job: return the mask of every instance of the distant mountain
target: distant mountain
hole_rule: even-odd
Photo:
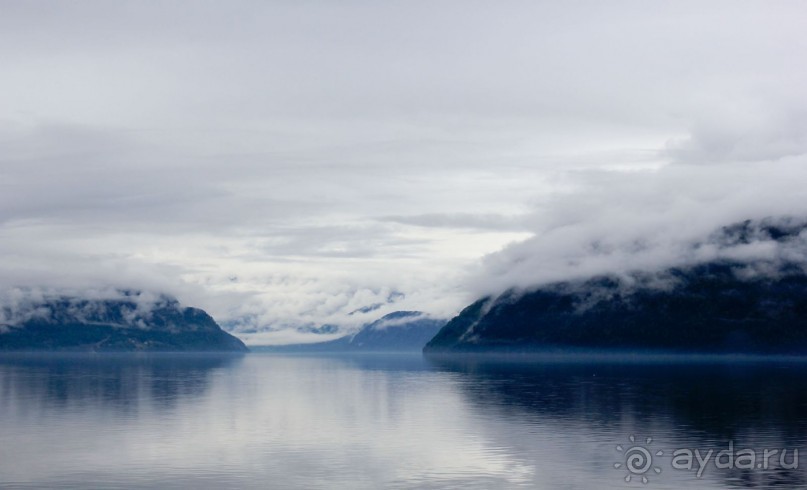
[[[210,316],[201,309],[183,307],[173,298],[162,296],[152,302],[145,302],[139,292],[124,292],[119,299],[92,300],[66,297],[57,297],[27,305],[22,313],[14,313],[6,306],[1,317],[17,319],[0,324],[0,350],[119,351],[247,351],[246,346],[238,339],[222,330]]]
[[[439,330],[446,321],[429,318],[420,312],[410,311],[399,311],[388,314],[377,320],[364,326],[355,334],[326,342],[273,346],[256,347],[255,350],[268,350],[282,352],[347,352],[362,351],[366,352],[375,351],[420,351],[423,347]]]
[[[652,273],[640,272],[619,276],[602,276],[574,282],[558,282],[527,292],[508,291],[499,296],[480,299],[452,319],[424,348],[425,352],[492,351],[644,350],[711,353],[774,353],[807,354],[807,275],[802,265],[786,257],[763,261],[718,260]],[[804,255],[805,226],[782,226],[746,222],[723,229],[709,241],[724,246],[756,242],[783,245]]]

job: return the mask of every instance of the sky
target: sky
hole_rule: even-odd
[[[681,260],[680,245],[737,221],[775,216],[804,216],[807,194],[807,5],[799,1],[565,1],[154,1],[0,1],[0,295],[5,301],[45,290],[92,296],[122,288],[171,293],[188,305],[202,307],[250,344],[310,341],[309,328],[329,323],[347,331],[394,310],[417,310],[446,319],[481,295],[593,273],[665,266]],[[650,252],[636,255],[637,240]]]

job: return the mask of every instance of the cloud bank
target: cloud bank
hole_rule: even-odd
[[[264,342],[296,340],[313,326],[332,324],[348,331],[394,310],[418,310],[446,318],[483,292],[607,270],[658,266],[684,259],[681,245],[736,221],[780,215],[803,216],[807,113],[803,3],[799,2],[677,2],[663,6],[640,1],[552,3],[548,2],[334,2],[235,1],[224,4],[181,1],[55,2],[44,4],[4,0],[0,28],[0,289],[83,291],[120,288],[165,292],[210,312],[220,322]],[[379,310],[350,314],[377,303]]]
[[[650,271],[718,259],[758,260],[787,260],[807,264],[807,241],[800,241],[801,249],[790,243],[784,248],[767,237],[759,236],[750,244],[727,246],[720,244],[717,235],[721,227],[733,225],[749,219],[758,222],[768,219],[806,221],[807,192],[802,184],[807,178],[807,158],[799,157],[785,162],[752,162],[721,167],[674,164],[655,171],[616,175],[612,173],[593,172],[579,178],[580,188],[554,200],[530,216],[535,235],[486,257],[476,274],[475,283],[478,295],[492,294],[511,287],[526,288],[551,282],[583,278],[603,274],[623,274],[635,271]]]

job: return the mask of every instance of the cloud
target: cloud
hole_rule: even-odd
[[[747,220],[807,219],[807,193],[801,184],[807,176],[807,158],[800,157],[776,162],[764,161],[735,163],[723,166],[670,165],[658,170],[631,173],[595,172],[580,177],[580,188],[537,209],[532,218],[534,236],[486,256],[472,281],[478,295],[498,293],[511,287],[528,288],[551,282],[584,278],[602,274],[624,274],[636,271],[657,271],[665,268],[721,258],[773,260],[779,257],[807,264],[798,247],[781,248],[761,237],[749,244],[727,247],[712,241],[719,228]]]
[[[368,318],[350,312],[384,301],[391,290],[406,293],[393,307],[448,317],[482,291],[608,269],[669,262],[678,257],[674,243],[737,220],[778,214],[801,215],[807,77],[801,3],[681,2],[661,5],[632,0],[606,6],[596,1],[570,4],[517,1],[504,6],[481,2],[258,2],[88,2],[41,7],[33,3],[5,2],[0,23],[0,107],[0,288],[139,288],[169,293],[244,331],[274,332],[327,323],[350,329],[391,311],[389,304]]]
[[[770,107],[758,108],[754,111],[730,114],[714,115],[709,119],[697,122],[689,136],[679,140],[672,140],[668,143],[665,153],[677,163],[701,164],[730,163],[762,161],[776,161],[784,158],[801,156],[807,154],[807,105],[802,105],[773,112]]]
[[[62,288],[19,288],[0,289],[0,325],[13,326],[33,319],[47,322],[74,321],[89,323],[101,321],[111,323],[123,322],[120,325],[146,328],[145,321],[150,317],[154,308],[175,306],[176,302],[172,298],[149,291],[124,290],[109,288],[84,288],[73,290]],[[107,301],[126,302],[122,306],[106,304]]]
[[[516,232],[525,231],[526,227],[519,216],[513,216],[498,214],[482,214],[456,213],[450,214],[431,213],[419,215],[387,216],[379,218],[379,220],[424,227],[470,229],[511,231]]]

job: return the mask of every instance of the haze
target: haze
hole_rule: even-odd
[[[803,215],[807,177],[807,5],[798,1],[605,2],[121,1],[0,1],[0,286],[7,301],[44,290],[97,294],[120,287],[174,293],[183,303],[204,308],[250,343],[287,343],[311,338],[298,327],[334,324],[348,330],[393,310],[418,310],[447,318],[481,294],[584,274],[635,267],[635,243],[642,242],[641,267],[665,266],[681,259],[680,245],[740,219]]]

